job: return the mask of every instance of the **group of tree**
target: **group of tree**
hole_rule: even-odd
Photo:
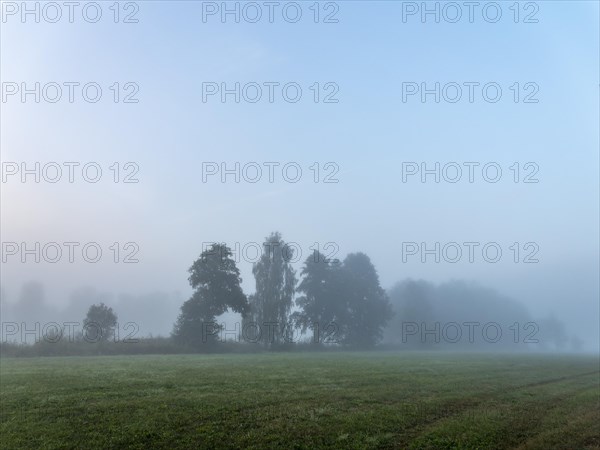
[[[196,350],[239,351],[240,346],[215,346],[223,336],[217,320],[227,311],[242,314],[242,333],[239,339],[275,349],[299,341],[362,348],[381,343],[402,348],[442,348],[468,350],[518,350],[581,351],[584,342],[568,332],[563,321],[552,315],[542,318],[533,317],[524,304],[478,284],[458,280],[437,284],[422,280],[405,280],[395,285],[387,293],[381,288],[376,270],[368,257],[362,253],[351,253],[342,261],[328,259],[317,251],[307,258],[297,274],[291,262],[296,260],[292,247],[286,245],[279,233],[274,233],[265,240],[263,253],[252,269],[256,284],[255,293],[246,297],[241,287],[241,278],[230,248],[218,243],[202,253],[189,269],[189,281],[195,292],[181,307],[171,338],[136,338],[137,346],[112,345],[123,341],[117,332],[117,316],[113,308],[103,303],[108,297],[87,289],[77,292],[75,298],[81,306],[77,313],[80,317],[89,308],[73,342],[69,329],[45,328],[42,342],[31,333],[24,335],[28,340],[17,343],[23,333],[13,333],[14,340],[0,343],[0,352],[6,352],[10,344],[14,354],[48,355],[59,354],[86,354],[93,351],[163,353],[178,353]],[[14,304],[13,311],[40,313],[25,323],[26,314],[19,318],[20,327],[31,330],[49,310],[43,300],[43,289],[40,283],[32,282],[24,285],[19,302]],[[5,294],[0,290],[4,320],[15,325],[17,317],[6,317]],[[492,325],[486,334],[482,333],[486,324]],[[230,338],[232,330],[229,325],[225,334]],[[46,324],[62,322],[53,318]],[[98,346],[80,344],[98,342]]]
[[[438,348],[492,350],[524,350],[530,348],[541,350],[580,350],[582,345],[579,339],[568,334],[564,323],[552,315],[544,318],[535,318],[525,305],[517,300],[507,297],[490,288],[474,283],[457,280],[436,284],[427,281],[409,279],[398,283],[388,292],[394,313],[384,332],[384,343],[400,345],[404,348]],[[487,325],[490,331],[485,336],[483,329]]]
[[[302,295],[295,301],[300,310],[293,314],[294,323],[304,331],[311,329],[316,342],[323,329],[323,325],[334,324],[333,328],[329,325],[329,333],[333,333],[336,341],[356,347],[366,347],[373,346],[381,340],[384,326],[392,315],[392,311],[386,292],[381,288],[378,275],[368,256],[363,253],[350,253],[342,262],[326,260],[321,253],[307,259],[301,273],[303,278],[297,289]]]
[[[225,244],[215,244],[203,252],[189,269],[189,281],[195,293],[181,306],[181,312],[174,326],[173,337],[180,343],[194,347],[214,342],[220,327],[214,320],[228,310],[242,314],[242,330],[250,335],[248,340],[273,348],[286,343],[295,342],[293,335],[310,333],[311,341],[316,344],[328,343],[356,347],[368,347],[374,345],[382,339],[384,326],[393,313],[386,292],[381,288],[377,272],[367,255],[360,253],[349,254],[343,261],[329,259],[316,251],[307,258],[302,267],[299,280],[291,262],[294,258],[294,250],[284,242],[280,233],[274,232],[265,240],[261,256],[252,269],[256,284],[255,293],[247,297],[242,290],[240,273],[233,259],[231,250]]]

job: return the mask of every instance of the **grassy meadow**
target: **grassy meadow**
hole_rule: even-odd
[[[0,444],[3,449],[115,448],[158,449],[219,448],[456,448],[585,449],[600,448],[599,361],[594,357],[572,356],[387,352],[324,352],[316,353],[267,353],[263,354],[0,358]]]

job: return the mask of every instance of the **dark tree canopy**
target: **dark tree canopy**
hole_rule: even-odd
[[[242,278],[233,258],[231,250],[225,244],[213,244],[210,248],[202,252],[200,256],[189,269],[190,275],[188,279],[191,285],[195,290],[191,298],[182,305],[180,314],[174,327],[173,335],[179,342],[195,347],[208,343],[214,343],[219,326],[214,323],[216,317],[224,313],[230,309],[243,315],[247,313],[248,309],[247,299],[241,288]]]
[[[336,342],[353,347],[371,347],[381,340],[384,326],[392,315],[391,308],[386,293],[380,286],[378,275],[368,256],[362,253],[355,253],[347,256],[343,263],[327,261],[322,255],[311,256],[306,260],[301,274],[303,278],[297,290],[303,294],[296,303],[300,310],[294,314],[294,320],[304,333],[308,328],[313,330],[313,342],[322,342],[324,338],[330,342]]]
[[[341,298],[338,291],[339,287],[339,263],[330,261],[319,252],[315,252],[306,259],[301,272],[302,279],[297,288],[297,293],[303,294],[296,299],[296,305],[301,309],[293,314],[293,321],[303,334],[309,329],[313,331],[313,343],[320,343],[325,333],[336,326],[334,324],[340,317]]]
[[[247,299],[240,286],[242,281],[239,270],[232,256],[231,250],[225,244],[213,244],[210,249],[203,252],[190,268],[188,281],[193,288],[203,293],[208,310],[213,311],[215,316],[222,314],[230,308],[236,312],[244,314],[248,307]]]

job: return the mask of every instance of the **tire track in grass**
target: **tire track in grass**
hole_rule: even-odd
[[[562,410],[575,395],[591,389],[593,384],[565,386],[566,391],[548,392],[543,396],[532,397],[532,401],[515,400],[515,394],[524,389],[548,387],[553,384],[571,381],[591,375],[600,374],[598,370],[525,384],[508,391],[500,389],[485,398],[480,397],[470,404],[471,408],[455,404],[450,409],[450,413],[427,422],[423,431],[418,435],[413,434],[408,440],[403,440],[400,444],[414,448],[483,448],[511,448],[524,443],[504,438],[519,433],[525,439],[531,439],[530,433],[543,427],[544,418],[549,412]],[[491,401],[495,401],[496,405],[490,415],[483,406]],[[485,426],[490,427],[486,435],[496,439],[492,442],[479,442],[486,434]],[[441,434],[444,428],[448,428],[452,433]],[[541,410],[544,414],[531,414]],[[470,439],[465,439],[469,434],[473,434]],[[474,427],[478,427],[477,432],[473,433]],[[465,428],[467,423],[472,428]]]

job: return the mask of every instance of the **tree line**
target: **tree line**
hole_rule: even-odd
[[[243,340],[260,344],[268,348],[276,348],[294,342],[294,335],[309,333],[314,344],[332,343],[359,348],[375,346],[382,338],[384,328],[393,313],[387,294],[380,284],[378,274],[369,257],[363,253],[351,253],[342,261],[328,259],[317,250],[305,260],[299,278],[290,261],[294,260],[294,249],[285,243],[280,233],[274,231],[264,242],[262,255],[252,268],[256,285],[255,294],[246,295],[241,288],[241,278],[230,248],[223,244],[214,244],[203,252],[190,268],[188,280],[194,291],[191,297],[183,304],[172,333],[173,337],[178,343],[194,348],[216,344],[223,326],[216,323],[216,318],[228,311],[242,314],[241,333]],[[294,305],[298,309],[292,312]]]
[[[0,355],[22,355],[172,353],[215,351],[251,352],[266,349],[305,349],[309,346],[355,348],[369,348],[381,343],[388,348],[478,350],[524,350],[528,348],[563,351],[569,349],[581,352],[583,341],[568,332],[564,323],[552,314],[543,318],[533,316],[522,303],[476,283],[454,280],[437,284],[423,280],[403,280],[386,292],[381,286],[376,270],[366,253],[350,253],[342,261],[328,258],[316,250],[305,260],[298,274],[292,264],[298,260],[293,246],[286,244],[280,233],[274,232],[264,241],[262,255],[252,267],[256,292],[246,296],[241,286],[242,280],[231,249],[226,244],[215,244],[201,253],[188,270],[192,294],[181,306],[170,337],[137,335],[138,323],[125,321],[119,328],[116,312],[104,303],[110,296],[95,294],[93,290],[83,290],[74,297],[77,301],[94,300],[76,331],[47,319],[40,327],[39,320],[26,322],[13,320],[4,322]],[[19,305],[27,311],[49,312],[44,306],[42,286],[38,282],[24,285]],[[216,322],[226,312],[240,313],[242,321],[224,326]],[[243,345],[243,341],[259,345]],[[0,298],[5,306],[4,294]]]

